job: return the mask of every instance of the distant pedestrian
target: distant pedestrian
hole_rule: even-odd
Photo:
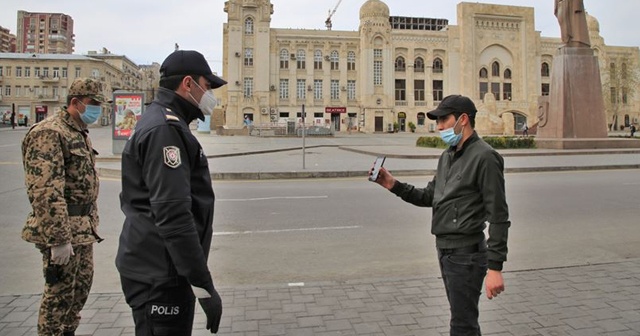
[[[384,167],[380,169],[376,182],[409,203],[419,206],[432,208],[431,231],[435,236],[441,273],[450,307],[450,335],[481,335],[479,321],[479,301],[484,280],[487,298],[492,299],[505,290],[502,272],[503,264],[507,258],[507,240],[510,223],[505,191],[504,168],[503,158],[474,131],[476,107],[469,98],[458,95],[444,97],[437,109],[427,113],[428,119],[435,120],[442,139],[450,147],[441,154],[435,176],[423,189],[396,180]],[[487,225],[489,235],[487,240],[484,232]]]
[[[630,136],[633,137],[634,137],[634,133],[636,132],[636,128],[634,124],[631,124],[630,127]]]
[[[15,129],[16,114],[15,111],[12,111],[10,117],[10,122],[13,130],[14,129]]]
[[[22,232],[22,238],[36,246],[42,255],[45,284],[39,310],[37,331],[39,336],[73,336],[80,321],[80,313],[89,295],[93,278],[93,244],[101,240],[97,233],[98,219],[97,202],[99,183],[95,165],[95,154],[88,136],[87,125],[95,122],[101,113],[101,106],[106,100],[102,93],[101,83],[91,78],[78,78],[70,85],[65,108],[33,126],[26,135],[22,144],[22,153],[27,194],[32,208]]]
[[[525,123],[522,129],[523,131],[523,135],[524,137],[528,137],[528,129],[529,129],[527,124]]]

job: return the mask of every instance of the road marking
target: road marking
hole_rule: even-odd
[[[288,286],[291,287],[304,287],[304,282],[298,282],[294,283],[288,283]]]
[[[290,229],[272,230],[267,230],[247,231],[225,232],[214,232],[213,235],[215,236],[238,235],[254,234],[269,233],[285,233],[292,232],[313,231],[336,230],[358,229],[362,226],[342,226],[340,227],[327,227],[305,228]]]
[[[292,196],[270,197],[257,198],[237,199],[222,199],[216,201],[227,202],[239,202],[256,201],[271,200],[292,199],[325,199],[329,197],[325,195],[326,196]]]

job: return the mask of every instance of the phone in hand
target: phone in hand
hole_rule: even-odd
[[[386,158],[386,157],[382,156],[384,157],[377,157],[374,163],[372,171],[369,177],[369,181],[375,182],[378,178],[380,169],[383,165]]]

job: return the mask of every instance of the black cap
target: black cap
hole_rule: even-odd
[[[428,119],[435,120],[439,117],[445,116],[449,114],[458,113],[460,114],[465,113],[471,118],[475,117],[477,110],[472,100],[467,97],[460,95],[449,95],[442,100],[436,109],[427,113]]]
[[[193,50],[177,50],[172,53],[165,59],[160,68],[160,74],[162,78],[179,75],[200,75],[206,78],[210,83],[212,88],[218,88],[228,83],[214,74],[213,74],[207,62],[202,54]]]

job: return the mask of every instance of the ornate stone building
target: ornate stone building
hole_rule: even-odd
[[[229,83],[222,92],[222,105],[226,127],[242,128],[244,116],[249,116],[255,125],[281,123],[299,118],[304,104],[308,124],[330,124],[339,131],[345,131],[349,124],[363,132],[385,132],[396,123],[400,131],[408,131],[410,122],[416,125],[416,132],[434,132],[435,124],[426,118],[426,113],[437,105],[445,95],[459,93],[473,98],[479,110],[476,128],[483,134],[514,134],[526,122],[531,128],[537,122],[538,96],[549,95],[550,69],[555,54],[562,41],[556,37],[542,37],[535,27],[534,8],[461,2],[457,6],[457,25],[449,25],[447,19],[391,16],[388,5],[379,0],[368,0],[360,7],[358,31],[317,30],[274,28],[270,25],[275,6],[268,0],[227,0],[224,9],[229,19],[224,25],[223,76]],[[595,18],[589,17],[592,46],[600,60],[603,83],[607,83],[611,68],[623,67],[637,71],[640,54],[637,47],[613,47],[605,45]],[[618,126],[628,125],[640,118],[640,99],[636,88],[619,89],[622,102],[608,107],[608,120]],[[614,122],[613,111],[620,116]]]

